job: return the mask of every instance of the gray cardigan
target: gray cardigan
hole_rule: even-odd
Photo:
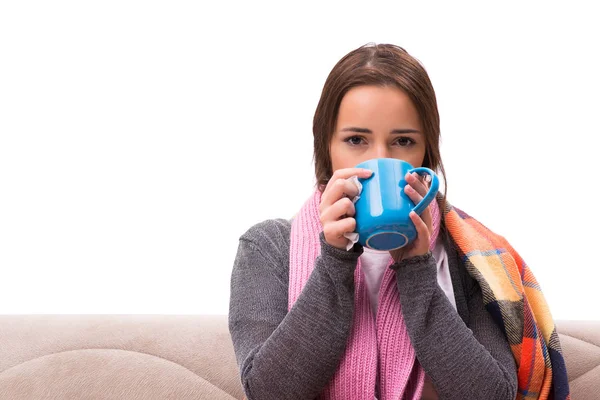
[[[352,321],[354,302],[354,271],[363,247],[357,245],[349,252],[328,245],[321,234],[321,254],[315,261],[315,267],[295,305],[288,311],[289,249],[291,221],[279,219],[265,221],[254,226],[241,236],[232,274],[229,316],[229,327],[244,389],[249,400],[315,399],[334,374],[344,352]],[[441,399],[515,399],[517,387],[516,364],[507,340],[484,307],[480,287],[468,273],[461,261],[455,244],[442,225],[440,234],[448,254],[450,271],[457,309],[454,308],[438,284],[436,263],[431,253],[411,258],[392,265],[396,272],[402,310],[409,335],[418,359]]]

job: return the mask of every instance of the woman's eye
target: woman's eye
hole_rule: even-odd
[[[395,142],[399,143],[397,144],[403,147],[406,147],[415,143],[413,139],[406,137],[401,137]]]
[[[363,140],[361,137],[357,136],[353,136],[346,139],[344,140],[351,145],[352,145],[356,146],[361,144]]]

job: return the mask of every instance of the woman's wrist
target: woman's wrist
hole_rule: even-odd
[[[395,262],[389,267],[396,271],[405,268],[413,268],[422,265],[430,263],[433,258],[432,252],[428,250],[428,252],[422,255],[418,255],[412,256]]]
[[[326,240],[323,232],[320,233],[321,254],[329,256],[341,260],[357,261],[360,256],[363,252],[363,247],[359,243],[355,243],[350,250],[346,250],[338,248],[328,243]]]

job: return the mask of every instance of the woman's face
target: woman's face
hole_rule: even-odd
[[[394,158],[403,160],[409,163],[414,167],[422,166],[425,154],[426,146],[425,136],[422,130],[418,113],[408,96],[401,90],[392,86],[360,86],[349,90],[343,98],[339,108],[335,130],[330,145],[330,153],[333,170],[352,167],[364,161],[375,158]]]

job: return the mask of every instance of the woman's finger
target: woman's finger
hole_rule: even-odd
[[[356,221],[354,218],[348,217],[335,222],[334,222],[338,235],[338,236],[343,237],[343,234],[348,233],[354,232],[356,227]]]
[[[409,185],[415,189],[420,195],[424,197],[427,193],[429,189],[427,185],[423,180],[421,176],[420,177],[417,173],[413,173],[411,174],[407,173],[405,177],[406,180],[408,184]]]
[[[358,188],[355,183],[349,180],[345,179],[339,179],[334,183],[323,193],[320,206],[321,210],[324,210],[330,207],[342,198],[346,197],[351,199],[358,195]]]
[[[367,178],[372,175],[372,171],[370,170],[359,168],[348,168],[346,169],[342,169],[335,171],[328,183],[322,194],[320,208],[321,212],[343,197],[355,197],[358,193],[358,188],[354,183],[348,180],[351,176],[356,176],[359,178]]]
[[[410,184],[407,184],[404,188],[404,190],[407,195],[415,205],[419,203],[423,198],[423,196],[416,191]]]
[[[426,224],[420,216],[416,212],[412,211],[410,213],[410,217],[416,228],[419,241],[422,241],[422,243],[426,243],[428,249],[429,246],[430,234],[428,228]]]
[[[421,214],[421,218],[425,223],[430,234],[433,230],[432,225],[432,220],[431,209],[429,205]]]
[[[321,213],[321,221],[323,225],[330,221],[336,221],[348,217],[353,217],[355,214],[355,207],[353,202],[348,198],[341,198],[332,205],[326,209]]]
[[[325,225],[324,224],[323,231],[326,242],[333,246],[341,249],[345,249],[349,239],[344,238],[344,233],[354,232],[356,226],[356,222],[354,218],[349,217],[336,221],[331,221]]]
[[[332,176],[328,182],[324,191],[327,191],[330,186],[334,184],[337,180],[342,179],[347,179],[353,176],[357,176],[359,178],[367,178],[372,175],[372,171],[367,169],[359,168],[345,168],[343,169],[339,169],[334,172]]]

